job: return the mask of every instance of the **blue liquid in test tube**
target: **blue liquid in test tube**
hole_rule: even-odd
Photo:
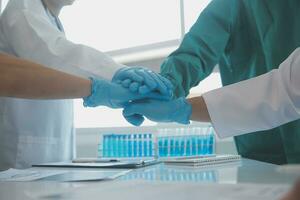
[[[163,153],[164,151],[163,156],[168,156],[168,146],[169,142],[168,141],[168,137],[165,137],[164,140],[164,144],[163,149],[164,149]]]
[[[105,135],[106,139],[106,145],[107,143],[106,150],[107,150],[105,154],[106,154],[106,157],[109,157],[110,155],[110,139],[109,135]]]
[[[202,136],[198,136],[197,141],[197,147],[198,155],[203,155],[202,146]]]
[[[116,139],[114,134],[112,134],[110,139],[111,145],[111,149],[112,149],[111,153],[111,157],[116,157]]]
[[[158,138],[158,152],[159,156],[163,156],[163,142],[162,138]]]
[[[115,135],[115,148],[116,146],[115,151],[115,157],[119,157],[120,156],[119,147],[119,135]]]
[[[144,157],[148,157],[149,156],[148,153],[148,145],[149,141],[148,134],[143,134],[144,139],[143,150],[144,153],[143,154]]]
[[[192,143],[191,147],[192,145],[192,155],[196,155],[196,136],[191,136]]]
[[[209,152],[207,153],[211,154],[215,153],[213,152],[214,144],[214,136],[212,132],[209,137]]]
[[[137,144],[138,146],[137,141],[137,136],[135,133],[133,136],[133,157],[137,157]]]
[[[125,145],[125,143],[124,136],[126,136],[122,134],[121,136],[120,134],[120,142],[119,140],[120,148],[119,152],[120,150],[120,157],[125,157],[125,147],[124,149]]]
[[[185,144],[184,137],[180,137],[180,156],[184,156],[185,150],[184,152],[185,146]]]
[[[141,157],[142,157],[143,153],[143,143],[142,138],[143,140],[142,135],[143,134],[139,134],[138,137],[138,156]]]
[[[175,156],[180,156],[180,149],[179,144],[180,140],[179,142],[180,138],[181,137],[177,137],[175,143]]]
[[[191,148],[190,144],[191,144],[190,138],[185,138],[187,139],[186,144],[186,148],[185,146],[186,150],[186,156],[190,156],[191,155],[190,146]]]
[[[128,141],[127,136],[125,133],[122,138],[123,142],[123,155],[124,157],[128,157]]]
[[[132,157],[133,155],[133,151],[132,153],[133,149],[132,142],[132,136],[133,138],[132,134],[128,134],[127,136],[128,140],[128,157]]]
[[[170,145],[169,147],[170,151],[170,155],[169,153],[170,156],[174,156],[175,152],[174,154],[174,137],[170,137]]]
[[[147,155],[152,156],[153,156],[153,147],[152,134],[149,134],[149,143],[148,150],[149,154]]]
[[[206,133],[203,137],[203,154],[206,155],[208,151],[208,139]]]
[[[111,154],[111,140],[110,142],[111,138],[111,135],[106,135],[106,155],[108,158]]]

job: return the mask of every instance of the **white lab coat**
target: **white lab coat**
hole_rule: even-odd
[[[83,45],[75,44],[67,40],[62,32],[60,32],[57,26],[53,25],[40,0],[11,0],[3,13],[0,20],[0,50],[7,53],[43,64],[57,70],[85,77],[92,76],[98,76],[107,79],[111,79],[114,73],[123,66],[115,62],[110,58],[104,54],[92,48]],[[73,106],[72,100],[54,100],[50,101],[30,100],[26,100],[10,98],[0,98],[0,169],[11,167],[23,168],[35,163],[69,160],[74,156]]]
[[[298,48],[280,65],[278,69],[273,70],[263,75],[244,81],[221,88],[204,94],[203,96],[208,108],[212,123],[219,137],[223,138],[258,131],[270,129],[295,120],[300,119],[300,48]]]

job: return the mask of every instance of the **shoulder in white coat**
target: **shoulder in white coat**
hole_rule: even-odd
[[[1,36],[1,48],[5,48],[5,52],[37,62],[58,70],[85,77],[92,76],[96,76],[107,79],[111,79],[114,74],[119,68],[123,67],[123,65],[117,63],[111,58],[102,52],[87,46],[71,42],[54,26],[51,23],[40,0],[11,0],[3,13],[0,20]]]

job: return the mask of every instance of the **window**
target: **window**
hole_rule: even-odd
[[[9,0],[2,0],[1,7],[1,13],[3,11],[7,4]],[[1,0],[0,1],[1,3]]]
[[[66,8],[62,14],[61,18],[64,23],[65,28],[67,32],[67,36],[72,40],[76,42],[81,43],[94,47],[103,51],[109,51],[144,45],[156,43],[180,38],[180,26],[178,26],[178,22],[180,22],[180,16],[178,0],[150,0],[127,0],[123,1],[117,0],[102,1],[88,0],[78,1],[72,6]]]
[[[203,9],[206,7],[210,0],[145,0],[130,0],[122,1],[116,0],[102,1],[86,0],[84,1],[76,1],[73,6],[65,8],[61,15],[61,19],[64,25],[67,36],[71,41],[91,46],[101,51],[108,52],[108,54],[115,56],[125,55],[132,52],[139,53],[147,48],[148,52],[142,54],[141,60],[155,49],[160,48],[167,48],[166,55],[172,51],[168,47],[173,46],[177,47],[184,33],[187,32]],[[130,126],[123,118],[120,110],[114,110],[107,108],[82,108],[82,100],[75,100],[75,125],[77,128],[90,127],[113,127]],[[220,76],[216,73],[214,73],[199,85],[200,86],[192,90],[193,93],[201,93],[215,88],[220,87]],[[155,123],[148,121],[144,125],[155,125]]]

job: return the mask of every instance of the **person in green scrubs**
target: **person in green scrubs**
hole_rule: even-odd
[[[191,88],[198,85],[201,81],[211,74],[215,66],[218,64],[223,86],[231,84],[257,76],[268,72],[280,65],[296,48],[300,46],[300,1],[295,0],[213,0],[201,14],[196,22],[185,36],[179,48],[172,53],[168,57],[161,66],[161,74],[171,80],[174,86],[175,97],[187,96]],[[235,141],[238,153],[243,157],[276,164],[296,163],[300,163],[300,121],[298,120],[268,131],[263,131],[235,137]]]

